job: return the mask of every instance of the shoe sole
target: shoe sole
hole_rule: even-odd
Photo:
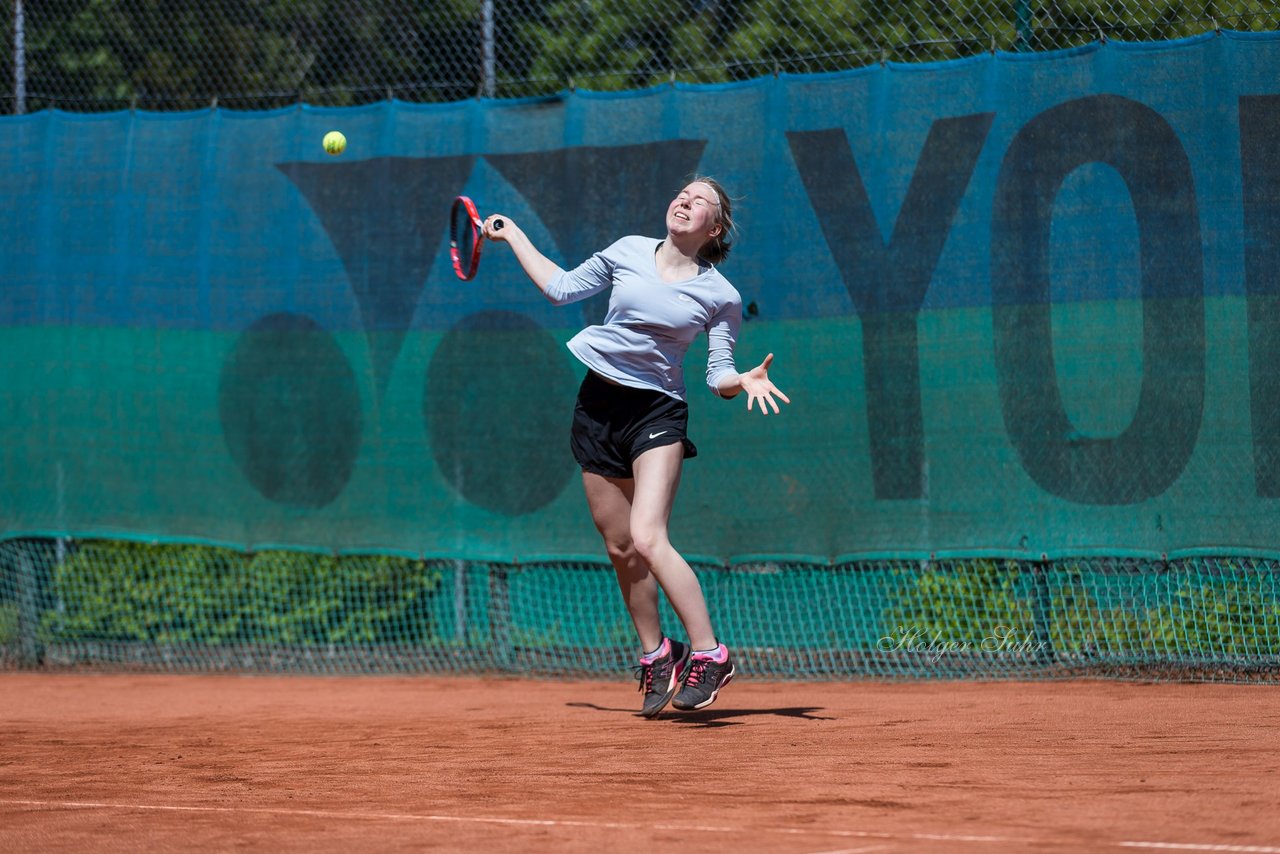
[[[691,652],[687,647],[684,657],[677,662],[672,671],[672,679],[669,689],[661,703],[650,712],[641,711],[641,716],[647,719],[655,719],[665,709],[679,689],[683,675],[687,670]]]
[[[676,703],[672,703],[673,707],[682,711],[693,711],[700,710],[709,706],[714,703],[717,698],[720,691],[730,683],[736,674],[736,665],[732,665],[729,672],[717,688],[708,699],[699,704],[692,706],[686,706]]]

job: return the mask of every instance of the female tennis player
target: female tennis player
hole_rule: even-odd
[[[683,362],[690,343],[704,330],[710,340],[706,380],[712,392],[726,399],[746,391],[748,410],[780,412],[775,398],[791,402],[767,377],[773,354],[745,374],[735,370],[734,348],[742,317],[741,296],[716,267],[728,255],[733,226],[729,197],[715,180],[699,176],[686,185],[667,207],[665,239],[626,236],[568,272],[544,256],[507,214],[493,214],[484,221],[484,236],[509,245],[526,274],[553,304],[566,305],[612,287],[607,315],[601,325],[587,327],[570,340],[567,347],[588,369],[577,399],[571,432],[571,449],[579,465],[590,512],[603,540],[644,652],[637,669],[644,697],[641,715],[654,718],[671,702],[679,710],[709,707],[737,672],[730,651],[717,639],[697,576],[668,540],[668,524],[684,461],[697,453],[688,437]],[[665,636],[659,617],[659,584],[688,632],[689,644]]]

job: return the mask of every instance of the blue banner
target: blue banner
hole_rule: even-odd
[[[448,207],[459,192],[516,219],[548,256],[569,267],[626,233],[661,235],[666,203],[691,173],[714,174],[734,195],[741,235],[723,270],[749,305],[738,350],[741,369],[775,351],[774,379],[795,402],[780,418],[760,419],[691,387],[692,437],[704,452],[689,464],[672,528],[678,547],[707,555],[983,552],[1018,554],[1272,547],[1280,477],[1280,35],[1223,32],[1164,44],[1104,44],[1049,54],[991,54],[965,60],[613,94],[572,91],[547,99],[244,112],[70,114],[52,111],[0,120],[0,193],[10,212],[0,250],[0,422],[5,432],[0,532],[127,536],[506,557],[599,551],[567,448],[568,420],[581,370],[562,342],[604,314],[601,299],[556,309],[539,296],[504,247],[488,246],[475,281],[458,282],[448,260]],[[349,139],[341,157],[325,155],[320,139],[335,128]]]

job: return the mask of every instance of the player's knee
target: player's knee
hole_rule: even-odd
[[[630,561],[636,554],[635,543],[631,543],[631,532],[626,525],[595,525],[596,530],[600,531],[600,539],[604,540],[604,551],[614,563]]]
[[[611,562],[616,564],[629,562],[635,555],[635,548],[630,536],[608,535],[601,531],[604,541],[606,552]]]
[[[666,529],[656,525],[641,524],[632,526],[631,537],[636,552],[648,563],[652,564],[669,546]]]

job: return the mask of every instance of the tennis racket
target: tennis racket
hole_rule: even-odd
[[[478,269],[483,241],[483,222],[473,201],[464,194],[455,198],[452,208],[450,224],[450,251],[455,274],[465,282],[473,279]],[[493,227],[497,231],[504,227],[503,219],[495,219]]]

